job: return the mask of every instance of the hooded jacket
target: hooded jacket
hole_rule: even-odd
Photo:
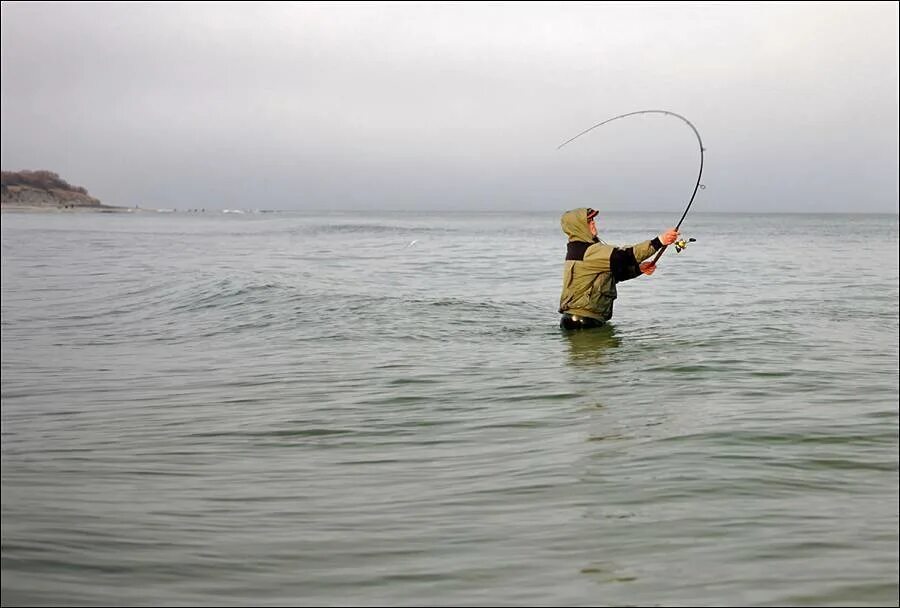
[[[613,316],[613,303],[617,296],[616,284],[641,275],[639,264],[662,248],[662,243],[656,238],[623,248],[610,246],[591,235],[587,219],[588,208],[579,208],[563,213],[561,220],[562,231],[569,237],[560,300],[559,312],[593,318],[605,322]]]

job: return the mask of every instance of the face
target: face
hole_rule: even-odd
[[[597,229],[595,223],[594,218],[591,218],[588,222],[589,228],[592,235],[592,236],[596,237],[597,235]]]

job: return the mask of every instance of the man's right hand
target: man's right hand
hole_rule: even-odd
[[[672,228],[659,235],[659,239],[662,244],[667,246],[673,244],[677,240],[679,235],[679,230]]]

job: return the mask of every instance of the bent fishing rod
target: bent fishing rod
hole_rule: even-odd
[[[591,131],[599,127],[619,119],[642,114],[661,114],[675,117],[686,123],[693,131],[698,141],[700,149],[700,165],[696,183],[689,201],[675,229],[679,229],[689,211],[697,193],[698,189],[702,189],[701,180],[704,161],[704,148],[700,134],[694,125],[685,117],[677,113],[665,110],[641,110],[620,115],[606,120],[592,126],[559,145],[556,150],[558,150]],[[664,244],[661,249],[657,252],[651,263],[654,266],[668,246]],[[678,251],[686,247],[686,243],[682,240],[675,244]],[[691,242],[696,239],[690,239]]]

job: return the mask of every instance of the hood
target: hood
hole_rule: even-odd
[[[569,241],[581,241],[591,243],[598,242],[591,233],[588,224],[587,216],[588,212],[588,208],[578,208],[564,213],[561,218],[561,226],[564,233],[569,237]]]

